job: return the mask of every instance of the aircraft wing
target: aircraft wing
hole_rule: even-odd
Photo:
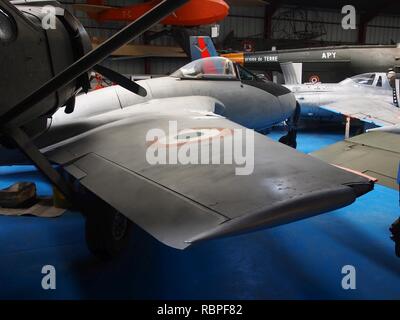
[[[336,102],[327,105],[321,106],[321,108],[329,111],[361,120],[365,122],[372,123],[378,126],[390,126],[400,123],[400,109],[395,107],[390,103],[374,98],[373,100],[366,97],[360,97],[353,99],[349,99]]]
[[[356,136],[341,142],[337,143],[319,151],[312,153],[313,156],[329,163],[355,170],[378,179],[378,183],[397,190],[398,186],[397,177],[398,179],[398,171],[400,160],[400,135],[392,132],[378,131],[371,131],[364,134]]]
[[[61,165],[85,187],[111,205],[161,242],[173,247],[183,249],[193,243],[207,239],[249,231],[254,229],[271,227],[306,218],[351,204],[359,196],[373,189],[373,183],[370,179],[339,169],[272,140],[258,133],[254,133],[254,172],[249,175],[236,175],[236,170],[241,165],[231,164],[160,164],[152,165],[145,159],[150,144],[145,139],[149,131],[156,128],[168,132],[170,121],[177,121],[178,131],[191,128],[198,133],[189,137],[201,137],[204,128],[227,132],[245,128],[224,118],[205,112],[201,114],[183,108],[175,109],[178,105],[210,104],[209,109],[213,111],[216,100],[209,98],[185,97],[155,100],[130,107],[131,111],[113,111],[126,113],[124,120],[117,120],[43,150],[52,161]],[[185,135],[173,133],[173,139],[179,140],[168,144],[167,151],[181,150],[186,144],[180,141]],[[212,154],[213,158],[229,156],[229,152],[225,149]],[[232,138],[228,133],[218,138],[224,142]],[[159,138],[152,143],[163,143]],[[251,148],[252,143],[247,143],[245,148]],[[209,145],[209,139],[201,142]]]

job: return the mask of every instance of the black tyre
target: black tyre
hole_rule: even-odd
[[[97,257],[103,260],[109,260],[120,254],[129,242],[130,231],[132,226],[130,220],[108,205],[96,205],[90,212],[86,214],[86,240],[89,250]]]
[[[289,146],[295,149],[297,148],[297,134],[295,131],[291,131],[286,135],[284,136],[279,139],[279,142]]]
[[[392,225],[390,229],[390,230],[392,234],[391,238],[395,243],[395,250],[396,256],[400,258],[400,219],[397,219]]]

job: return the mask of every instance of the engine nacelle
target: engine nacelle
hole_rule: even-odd
[[[0,86],[1,90],[0,101],[0,117],[60,72],[91,50],[91,45],[89,37],[80,22],[66,10],[56,1],[10,1],[0,0]],[[52,93],[39,103],[33,106],[27,111],[12,120],[12,124],[23,126],[30,131],[39,131],[45,128],[48,116],[52,114],[59,108],[66,105],[71,105],[77,92],[82,89],[86,92],[89,88],[89,80],[88,73],[84,75],[57,91]]]

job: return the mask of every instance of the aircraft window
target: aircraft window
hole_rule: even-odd
[[[375,74],[363,74],[361,75],[352,77],[351,79],[358,84],[367,85],[372,85],[374,81],[375,77]]]
[[[10,42],[15,39],[16,35],[17,32],[15,23],[12,17],[8,14],[1,8],[0,9],[0,42]]]
[[[256,77],[255,75],[254,75],[249,71],[239,65],[238,64],[238,69],[239,75],[241,80],[247,81],[251,81],[257,78]]]
[[[382,78],[383,77],[379,76],[376,86],[378,87],[382,87]]]
[[[201,59],[191,62],[172,74],[170,76],[185,79],[210,79],[237,80],[237,78],[233,62],[231,60],[221,57],[213,57]]]

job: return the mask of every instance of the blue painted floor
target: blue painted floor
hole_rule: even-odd
[[[400,299],[400,259],[395,257],[393,244],[389,237],[388,227],[399,216],[399,199],[396,191],[377,185],[375,190],[357,201],[352,206],[323,215],[288,225],[245,235],[204,243],[180,252],[162,245],[135,227],[129,249],[119,258],[111,262],[100,262],[91,256],[84,243],[84,219],[79,213],[69,212],[60,218],[48,219],[29,217],[0,217],[0,299],[101,299],[105,298],[164,299],[382,299]],[[32,167],[0,167],[0,187],[5,187],[17,180],[35,180],[38,184],[40,194],[51,194],[51,189]],[[325,133],[312,131],[299,133],[299,149],[306,153],[343,139],[342,134],[337,132]],[[41,270],[44,265],[54,265],[57,273],[57,290],[46,291],[41,288]],[[341,286],[342,277],[341,270],[344,265],[353,265],[356,269],[356,290],[343,290]],[[277,139],[281,132],[274,132],[269,135]]]

